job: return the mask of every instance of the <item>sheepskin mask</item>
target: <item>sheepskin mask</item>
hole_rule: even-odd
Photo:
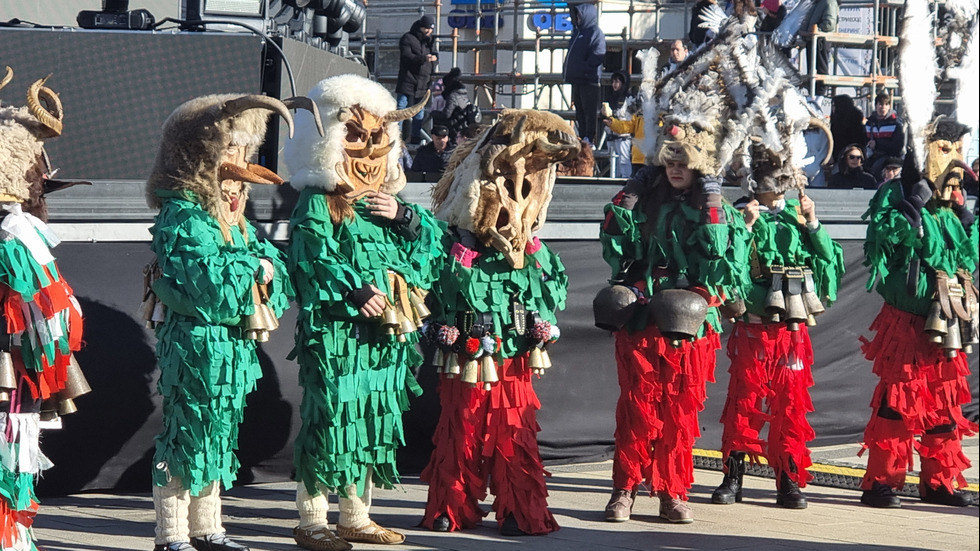
[[[11,106],[0,108],[0,202],[31,202],[33,194],[38,200],[43,193],[43,186],[52,174],[45,155],[43,145],[45,140],[61,135],[63,114],[62,106],[57,94],[45,86],[46,78],[35,81],[27,90],[27,107],[16,108]],[[0,88],[5,87],[13,78],[13,70],[7,66],[5,75],[0,82]]]
[[[574,158],[580,151],[579,141],[570,134],[570,128],[566,121],[551,113],[529,110],[505,110],[498,121],[479,138],[469,142],[456,152],[433,194],[435,214],[452,225],[472,232],[487,246],[491,246],[502,253],[513,268],[520,269],[524,267],[526,246],[545,219],[555,181],[557,164]]]

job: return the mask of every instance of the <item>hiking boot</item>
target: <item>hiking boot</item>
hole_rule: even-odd
[[[632,508],[636,494],[636,490],[615,489],[605,509],[605,520],[611,522],[625,522],[629,520]]]
[[[959,507],[969,506],[973,504],[972,496],[960,490],[955,490],[951,492],[943,485],[933,489],[926,484],[922,482],[919,486],[920,499],[924,502],[943,505]]]
[[[874,480],[871,490],[863,491],[861,499],[862,503],[869,506],[879,508],[900,508],[902,503],[891,487]]]
[[[776,503],[784,508],[791,509],[806,509],[808,505],[807,499],[800,489],[798,483],[790,478],[786,472],[781,473],[779,487],[777,493]]]

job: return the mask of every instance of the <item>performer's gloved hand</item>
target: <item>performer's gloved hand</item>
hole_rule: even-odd
[[[726,224],[727,222],[724,209],[722,207],[722,197],[721,193],[722,183],[722,178],[718,176],[702,176],[700,181],[703,199],[702,222],[706,224]]]
[[[951,208],[958,218],[963,226],[968,229],[972,226],[976,219],[976,215],[968,209],[964,201],[963,205],[959,203],[954,203]],[[976,203],[980,203],[979,199]]]
[[[921,179],[907,187],[903,176],[903,189],[905,193],[905,199],[898,204],[897,208],[907,220],[912,227],[918,228],[922,226],[921,210],[933,195],[933,190],[926,180]]]

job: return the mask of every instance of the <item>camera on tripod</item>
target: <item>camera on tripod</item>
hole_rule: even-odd
[[[102,11],[83,10],[78,13],[76,20],[79,26],[86,29],[140,30],[148,30],[155,24],[155,17],[146,9],[129,10],[129,0],[102,0]]]

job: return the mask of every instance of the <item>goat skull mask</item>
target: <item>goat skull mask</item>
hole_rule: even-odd
[[[447,174],[438,186],[443,188],[441,196],[452,195],[456,201],[468,201],[466,219],[450,220],[450,224],[472,231],[485,245],[493,247],[502,253],[513,268],[520,269],[524,266],[526,245],[544,221],[554,185],[557,163],[574,158],[580,151],[579,141],[570,135],[567,123],[558,116],[546,112],[516,110],[503,112],[499,121],[482,138],[463,161],[478,164],[477,182],[464,182],[465,174]],[[470,192],[456,193],[445,189],[450,180],[453,187],[470,186]],[[446,205],[450,210],[459,211],[455,206]]]

